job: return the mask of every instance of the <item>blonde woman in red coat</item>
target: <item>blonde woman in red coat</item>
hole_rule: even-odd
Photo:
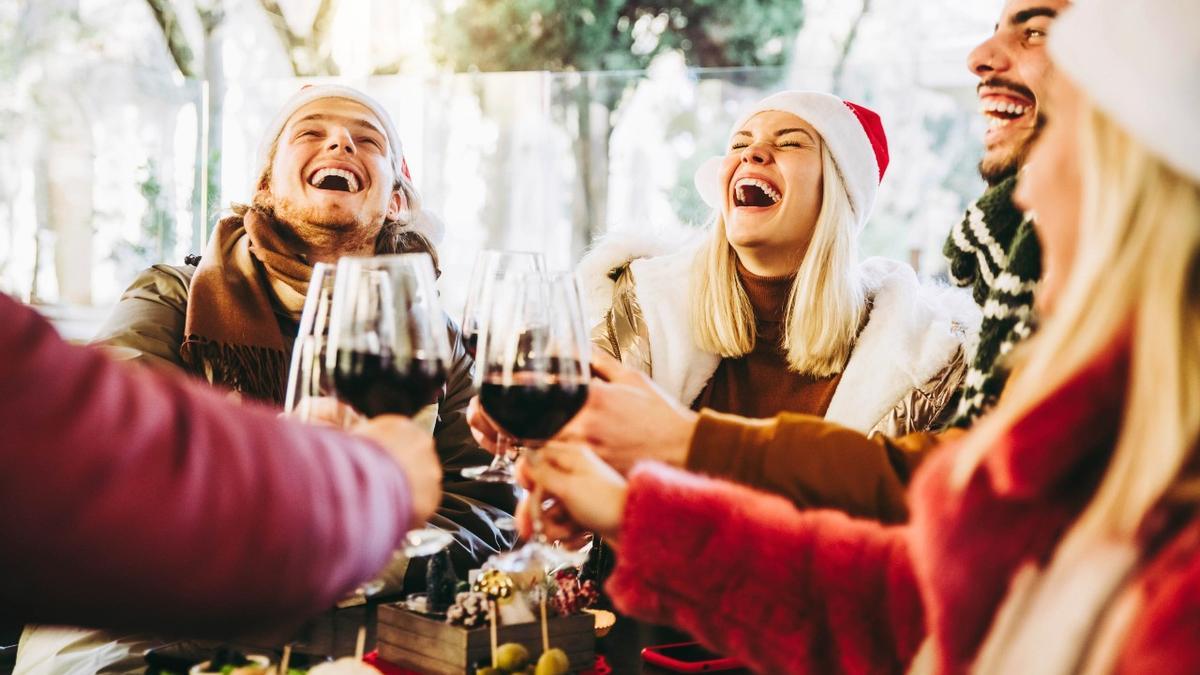
[[[556,495],[575,521],[553,529],[581,526],[599,531],[619,546],[619,564],[607,586],[619,610],[639,618],[675,623],[716,649],[769,673],[1200,673],[1200,247],[1200,136],[1193,119],[1200,106],[1200,4],[1175,0],[1090,0],[1064,14],[1049,41],[1058,72],[1050,91],[1047,122],[1017,199],[1036,213],[1046,272],[1038,300],[1048,320],[1026,351],[999,407],[962,441],[946,446],[922,466],[911,488],[912,520],[907,527],[887,527],[828,511],[799,512],[780,498],[648,463],[634,469],[627,482],[582,446],[555,445],[523,470],[535,487],[534,505],[544,492]]]

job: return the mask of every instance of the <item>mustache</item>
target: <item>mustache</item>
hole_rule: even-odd
[[[1037,98],[1033,91],[1020,83],[997,76],[981,81],[977,86],[977,93],[984,87],[1007,89],[1032,101],[1036,102]]]

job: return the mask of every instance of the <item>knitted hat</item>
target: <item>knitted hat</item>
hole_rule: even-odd
[[[755,104],[736,121],[730,132],[730,138],[756,114],[766,111],[779,111],[793,114],[809,123],[822,137],[838,168],[859,228],[864,225],[872,209],[876,194],[889,160],[886,136],[879,116],[869,109],[826,93],[807,91],[786,91],[771,95]],[[695,175],[695,184],[703,200],[712,208],[721,209],[726,188],[721,179],[722,157],[712,157],[699,167]]]
[[[319,85],[305,85],[284,104],[266,128],[258,150],[256,180],[266,171],[271,151],[289,119],[302,107],[314,101],[330,98],[346,99],[362,105],[372,112],[382,125],[390,146],[392,167],[396,176],[404,176],[412,186],[412,178],[404,155],[402,141],[387,110],[375,99],[356,89],[344,85],[323,84]],[[441,242],[444,232],[444,227],[439,218],[427,210],[422,210],[412,218],[410,226],[424,235],[436,244]]]
[[[1195,0],[1090,0],[1076,3],[1056,21],[1048,47],[1056,66],[1089,95],[1095,105],[1174,169],[1200,182],[1200,134],[1196,129],[1196,111],[1200,109],[1200,3]]]

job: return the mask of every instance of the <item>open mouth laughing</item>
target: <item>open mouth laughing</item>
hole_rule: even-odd
[[[988,119],[987,141],[995,141],[1012,130],[1033,128],[1036,119],[1036,105],[1033,93],[1025,87],[1014,84],[994,82],[979,85],[978,93],[981,113]]]
[[[735,180],[733,184],[733,200],[735,207],[772,207],[781,201],[783,194],[781,190],[771,182],[763,178],[747,176]]]
[[[325,190],[347,192],[352,194],[360,191],[363,182],[355,172],[344,168],[327,166],[319,168],[310,175],[307,181],[309,185],[318,189]]]

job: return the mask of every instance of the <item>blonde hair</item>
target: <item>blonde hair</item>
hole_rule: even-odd
[[[857,261],[857,227],[848,196],[836,165],[826,145],[821,143],[822,203],[811,239],[789,294],[784,321],[783,346],[791,371],[816,377],[826,377],[840,373],[849,357],[865,311],[865,293]],[[711,239],[699,251],[693,267],[693,338],[701,348],[725,357],[740,357],[752,351],[756,345],[755,315],[737,271],[737,254],[727,238],[723,217],[717,212]]]
[[[1112,537],[1131,539],[1150,508],[1165,494],[1199,500],[1195,482],[1182,472],[1193,458],[1200,430],[1200,225],[1200,185],[1170,168],[1087,102],[1079,129],[1083,203],[1080,215],[1079,245],[1073,268],[1053,314],[1022,354],[1024,360],[997,408],[964,443],[951,480],[964,487],[998,434],[1011,427],[1127,331],[1130,336],[1130,368],[1124,413],[1112,459],[1094,497],[1071,531],[1070,543]]]

